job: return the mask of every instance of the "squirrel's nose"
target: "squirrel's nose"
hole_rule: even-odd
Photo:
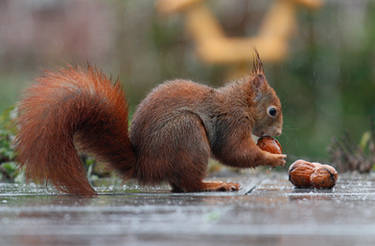
[[[282,131],[283,130],[280,129],[276,130],[275,135],[276,136],[280,136],[282,132]]]

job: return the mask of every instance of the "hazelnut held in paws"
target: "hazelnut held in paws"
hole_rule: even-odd
[[[262,150],[275,154],[281,154],[282,152],[282,148],[278,140],[272,137],[268,136],[265,136],[258,139],[257,144]]]
[[[277,162],[272,163],[270,166],[274,167],[278,166],[284,166],[285,164],[285,159],[287,156],[283,154],[282,153],[282,149],[280,143],[274,138],[269,136],[266,136],[259,138],[257,142],[257,146],[265,152],[271,154],[275,156],[278,156],[279,160],[283,160],[283,161],[282,165],[281,165]]]

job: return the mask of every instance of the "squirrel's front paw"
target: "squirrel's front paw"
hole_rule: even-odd
[[[269,160],[267,164],[273,167],[279,166],[283,166],[287,163],[286,162],[287,155],[283,154],[270,154],[269,152],[269,155],[267,159]]]

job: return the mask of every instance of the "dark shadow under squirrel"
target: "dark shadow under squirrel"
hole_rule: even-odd
[[[41,77],[37,79],[38,83],[29,88],[19,106],[20,115],[18,121],[20,129],[15,141],[18,160],[24,168],[28,179],[51,182],[61,191],[78,195],[91,196],[97,194],[88,182],[84,168],[78,156],[75,144],[85,151],[94,154],[97,159],[107,163],[127,179],[134,178],[142,184],[157,184],[163,181],[168,181],[174,191],[185,192],[210,191],[231,191],[240,189],[236,183],[204,182],[208,160],[212,157],[229,166],[247,168],[262,165],[279,166],[285,164],[285,155],[268,153],[256,146],[251,137],[252,133],[259,137],[264,135],[277,136],[282,132],[282,114],[280,100],[265,78],[262,62],[257,52],[255,57],[251,76],[216,89],[187,80],[167,81],[157,87],[141,102],[133,116],[130,132],[128,134],[128,108],[124,93],[118,81],[113,84],[103,73],[89,66],[87,70],[79,68],[68,67],[55,72],[47,72]]]

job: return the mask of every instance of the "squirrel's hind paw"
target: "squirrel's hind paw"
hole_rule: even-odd
[[[202,185],[202,191],[238,191],[240,187],[240,185],[236,183],[228,182],[229,183],[218,181],[210,181],[208,182],[203,182]]]

